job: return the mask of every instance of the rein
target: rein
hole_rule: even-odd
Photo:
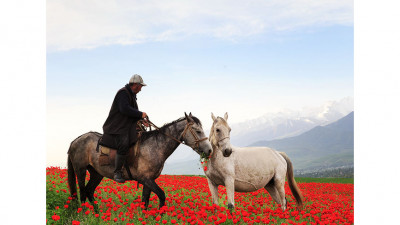
[[[193,132],[192,125],[195,123],[191,122],[187,123],[185,126],[185,128],[180,137],[180,139],[185,136],[188,130],[190,131],[195,140],[195,144],[194,147],[191,146],[182,141],[181,141],[170,135],[166,133],[161,132],[159,127],[157,127],[154,123],[150,121],[148,117],[147,116],[147,121],[150,126],[150,130],[152,125],[156,130],[158,130],[163,134],[178,142],[178,143],[186,145],[192,148],[193,149],[199,148],[199,143],[208,139],[207,137],[200,139],[198,137],[194,131]]]

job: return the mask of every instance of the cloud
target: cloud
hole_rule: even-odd
[[[194,36],[202,36],[230,40],[238,40],[254,36],[290,30],[310,26],[347,25],[353,25],[353,1],[349,0],[275,0],[265,1],[261,0],[245,1],[213,1],[209,0],[185,1],[159,1],[155,0],[139,1],[116,0],[112,1],[78,0],[63,1],[59,0],[47,0],[47,43],[48,51],[62,51],[79,48],[94,48],[107,45],[128,45],[147,42],[169,41],[183,39]]]

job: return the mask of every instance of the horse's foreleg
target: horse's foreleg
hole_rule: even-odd
[[[140,182],[144,185],[142,186],[146,186],[158,196],[160,202],[159,207],[160,208],[165,205],[165,199],[166,199],[164,191],[156,184],[155,180],[147,179],[143,181],[145,182]]]
[[[142,202],[146,203],[145,204],[145,208],[146,210],[149,204],[149,200],[151,192],[150,188],[146,186],[143,186],[142,198]]]
[[[218,194],[218,186],[213,183],[215,182],[213,182],[207,177],[208,184],[210,189],[210,191],[212,195],[213,204],[219,205],[218,204],[218,199],[219,201]]]
[[[234,178],[232,177],[227,177],[225,180],[225,185],[227,194],[228,202],[228,208],[229,210],[233,210],[235,205],[234,198],[235,189],[234,182]]]

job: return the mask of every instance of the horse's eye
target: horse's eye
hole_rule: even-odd
[[[216,132],[220,132],[220,129],[216,129]]]
[[[200,135],[202,132],[200,131],[196,131],[196,133]]]

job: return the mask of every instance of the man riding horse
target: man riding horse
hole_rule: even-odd
[[[142,87],[146,85],[140,75],[136,74],[130,78],[129,83],[118,91],[113,101],[108,117],[103,126],[103,140],[106,140],[118,150],[115,159],[114,181],[121,183],[126,182],[122,175],[122,167],[125,161],[130,148],[137,140],[137,134],[136,125],[139,120],[147,118],[147,114],[145,112],[139,111],[138,106],[136,101],[137,99],[136,95],[140,92]],[[144,121],[144,125],[148,126],[148,124]]]

